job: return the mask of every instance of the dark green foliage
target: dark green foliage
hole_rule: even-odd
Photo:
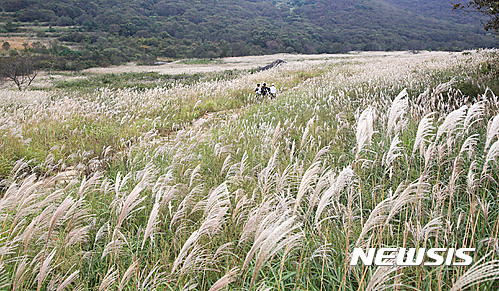
[[[29,8],[21,11],[17,13],[17,18],[19,21],[26,22],[30,22],[38,20],[38,21],[45,22],[50,22],[54,21],[58,18],[52,10],[45,9],[41,9],[41,8],[37,6],[33,7]]]
[[[458,3],[454,5],[454,9],[463,9],[470,8],[475,9],[484,15],[488,16],[489,18],[488,22],[484,25],[486,30],[494,30],[499,33],[499,1],[495,0],[473,0],[466,3]]]
[[[0,47],[4,50],[9,50],[10,48],[11,47],[9,42],[3,42],[2,46]]]
[[[68,68],[78,69],[93,66],[114,65],[129,61],[139,61],[148,65],[155,57],[190,58],[211,58],[284,52],[291,53],[341,53],[353,50],[457,50],[497,46],[497,39],[479,28],[481,18],[477,15],[472,15],[452,10],[452,3],[435,0],[414,1],[376,0],[334,0],[294,1],[242,0],[235,1],[221,0],[198,1],[194,0],[126,0],[122,1],[100,0],[87,1],[75,0],[9,0],[0,2],[0,8],[10,13],[11,21],[4,24],[4,30],[11,31],[18,30],[13,21],[36,22],[58,27],[45,32],[79,50],[82,55],[65,54],[64,58],[71,63]],[[63,31],[59,28],[70,26]]]
[[[13,23],[12,20],[8,20],[3,26],[3,29],[7,32],[16,32],[18,29],[18,25],[17,23]]]

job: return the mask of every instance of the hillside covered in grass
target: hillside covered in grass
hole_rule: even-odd
[[[250,1],[246,0],[231,1],[223,0],[198,1],[188,0],[162,1],[158,0],[94,1],[58,0],[5,0],[0,3],[1,30],[6,38],[13,35],[35,37],[41,43],[32,47],[35,51],[63,58],[67,62],[54,62],[53,66],[74,69],[122,63],[133,60],[145,63],[154,63],[156,57],[179,58],[189,57],[204,58],[265,54],[281,52],[294,53],[336,53],[354,50],[459,50],[498,46],[497,37],[491,32],[487,33],[481,26],[481,17],[476,14],[452,10],[452,2],[430,0],[418,1],[358,0],[271,1],[265,0]],[[58,40],[63,46],[45,40]]]
[[[486,278],[472,290],[492,290],[499,271],[496,249],[498,238],[499,87],[497,51],[485,50],[463,53],[405,53],[363,54],[329,60],[288,63],[272,70],[172,86],[167,88],[98,88],[91,92],[59,89],[44,91],[0,91],[0,151],[1,162],[0,214],[0,287],[15,290],[377,290],[394,287],[424,290],[458,290]],[[350,254],[355,247],[476,248],[472,266],[400,267],[349,266]],[[276,83],[280,91],[276,101],[258,100],[251,91],[256,82]]]

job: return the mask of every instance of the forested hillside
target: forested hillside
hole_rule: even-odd
[[[497,46],[497,38],[483,30],[478,16],[452,10],[452,4],[446,1],[426,0],[417,1],[373,0],[294,0],[290,1],[240,0],[235,1],[223,0],[119,0],[4,0],[0,4],[2,27],[2,34],[35,34],[40,37],[54,37],[68,46],[50,46],[51,53],[72,61],[62,63],[77,68],[98,65],[116,64],[131,60],[154,61],[155,57],[188,57],[207,58],[283,52],[298,53],[334,53],[355,50],[418,50],[422,49],[443,50],[455,50]],[[47,53],[42,46],[38,46],[39,53]]]

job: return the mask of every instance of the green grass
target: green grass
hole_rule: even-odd
[[[187,65],[194,64],[221,64],[225,62],[221,59],[202,58],[200,59],[194,58],[190,58],[192,59],[184,59],[177,62],[183,64],[189,64]]]
[[[24,158],[32,167],[44,161],[46,157],[51,156],[57,161],[64,161],[60,165],[74,166],[87,161],[94,157],[100,157],[106,147],[110,147],[115,151],[124,150],[123,142],[133,142],[147,132],[153,130],[162,136],[168,137],[178,130],[186,128],[195,120],[207,113],[239,108],[255,101],[249,99],[251,88],[244,88],[231,91],[219,96],[203,96],[198,93],[187,99],[182,97],[170,99],[168,95],[160,95],[166,101],[157,100],[154,108],[141,108],[142,104],[136,104],[131,108],[113,117],[100,115],[98,119],[88,116],[88,113],[78,112],[68,120],[61,122],[49,119],[24,124],[22,138],[14,136],[8,131],[4,131],[0,136],[0,153],[2,157],[0,161],[0,179],[8,176],[17,160]],[[78,98],[78,103],[95,102],[112,109],[113,99],[100,99],[96,97],[101,87],[105,87],[117,94],[129,94],[125,92],[143,92],[160,87],[164,89],[183,86],[188,89],[191,85],[213,81],[229,81],[242,74],[238,71],[227,71],[221,73],[169,76],[156,73],[138,73],[95,75],[91,75],[83,79],[58,82],[56,87],[65,91],[54,91],[51,99],[46,106],[50,106],[60,101],[59,95],[72,94]],[[87,152],[91,154],[84,159],[78,158],[67,160],[69,156],[78,152]],[[128,114],[136,115],[133,120],[123,123],[123,118]],[[17,105],[5,106],[11,111],[17,109]],[[44,174],[45,169],[39,169],[39,174]],[[159,118],[161,122],[154,122]]]
[[[84,74],[82,79],[55,81],[53,86],[58,89],[64,89],[80,91],[90,91],[98,88],[105,87],[113,88],[117,89],[130,88],[141,90],[149,89],[159,87],[164,87],[169,88],[177,84],[183,84],[188,85],[200,82],[208,82],[214,80],[228,80],[236,78],[245,72],[244,71],[232,70],[229,70],[218,73],[203,73],[189,74],[171,75],[161,74],[156,72],[136,73],[106,74]]]

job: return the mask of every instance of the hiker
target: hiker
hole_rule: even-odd
[[[271,99],[275,99],[276,98],[277,90],[275,86],[275,84],[272,84],[270,88],[270,97]]]
[[[264,82],[261,88],[261,94],[263,98],[264,96],[264,99],[269,92],[269,87],[266,86],[266,82],[265,84]]]
[[[261,84],[257,84],[257,86],[254,91],[255,91],[257,99],[261,96],[262,93],[260,85]]]

